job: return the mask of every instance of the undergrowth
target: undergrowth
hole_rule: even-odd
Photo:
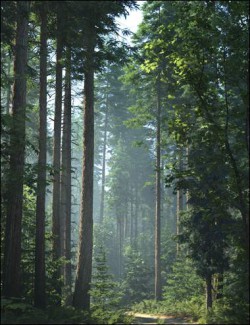
[[[171,315],[177,317],[188,317],[193,321],[197,321],[201,316],[204,311],[204,307],[202,303],[201,303],[195,299],[189,299],[191,300],[186,300],[178,302],[172,302],[164,300],[164,301],[146,300],[132,306],[132,311],[137,312],[142,312],[160,315]]]
[[[107,312],[102,309],[96,309],[95,312],[89,313],[85,311],[78,310],[70,306],[52,306],[47,308],[43,310],[36,308],[30,304],[21,299],[14,299],[16,298],[9,299],[1,298],[1,323],[4,324],[115,324],[119,323],[126,324],[131,324],[132,317],[125,314],[125,311],[121,310]]]
[[[188,300],[179,301],[175,301],[165,300],[156,302],[155,300],[145,300],[133,305],[130,309],[134,312],[147,313],[158,315],[170,315],[175,317],[188,318],[191,322],[195,322],[199,324],[249,324],[249,306],[240,302],[234,302],[234,305],[226,299],[221,299],[213,303],[213,308],[207,311],[205,307],[205,302],[200,298],[195,297]]]

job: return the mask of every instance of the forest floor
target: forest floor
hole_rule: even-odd
[[[133,315],[135,318],[133,323],[131,324],[196,324],[192,322],[191,321],[191,320],[187,318],[181,318],[173,316],[168,316],[148,314],[140,313],[133,313]]]

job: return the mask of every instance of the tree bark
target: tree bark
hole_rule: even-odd
[[[106,153],[107,139],[107,135],[108,117],[108,93],[107,91],[106,100],[105,121],[104,124],[104,133],[103,146],[102,165],[102,177],[101,194],[100,213],[100,223],[104,222],[103,221],[104,213],[104,209],[105,191],[105,178],[106,166]]]
[[[136,182],[135,193],[135,218],[134,222],[135,220],[134,227],[134,247],[136,251],[137,249],[137,244],[138,228],[138,209],[139,205],[138,192],[138,186]]]
[[[6,114],[10,114],[10,110],[11,94],[11,84],[10,80],[11,76],[10,78],[11,72],[11,58],[8,58],[8,64],[7,68],[8,68],[7,72],[8,80],[7,88],[6,101]]]
[[[66,303],[70,305],[71,293],[71,283],[72,279],[71,262],[71,49],[67,47],[66,60],[65,87],[64,111],[63,124],[62,152],[62,168],[61,191],[61,217],[63,221],[61,237],[62,236],[63,241],[62,243],[63,251],[63,256],[66,258],[67,262],[64,268],[64,284],[66,288]]]
[[[161,146],[160,142],[161,134],[161,109],[160,86],[160,81],[158,81],[157,90],[157,128],[156,133],[157,131],[156,138],[156,197],[155,220],[155,300],[157,301],[161,300],[162,296],[161,279],[161,241],[160,237],[161,233],[160,228],[161,230],[161,210],[160,212],[161,206],[161,170],[160,166],[161,160]]]
[[[176,204],[177,202],[176,211],[176,235],[178,236],[180,233],[180,214],[182,210],[183,212],[183,190],[181,189],[180,188],[177,192],[177,199]],[[182,172],[183,167],[183,163],[182,148],[180,148],[179,159],[179,168]],[[178,241],[177,239],[176,251],[176,255],[178,256],[180,251],[180,246]]]
[[[206,277],[206,309],[212,308],[212,278],[211,274],[208,274]]]
[[[3,269],[3,295],[6,297],[19,297],[21,294],[21,273],[20,269],[21,253],[21,231],[23,200],[23,184],[25,153],[25,125],[26,103],[26,74],[28,43],[28,16],[30,5],[30,1],[19,1],[17,4],[17,17],[16,40],[15,51],[14,74],[14,87],[13,96],[12,119],[12,126],[10,140],[10,156],[9,171],[7,189],[7,210],[5,236],[5,241]]]
[[[90,294],[89,294],[92,271],[93,232],[93,175],[94,153],[94,73],[93,60],[95,44],[95,35],[94,26],[88,29],[88,38],[86,41],[86,45],[87,49],[84,88],[84,96],[85,100],[84,111],[84,124],[83,145],[84,149],[83,158],[82,191],[79,242],[78,260],[74,294],[73,297],[73,303],[74,307],[89,310],[90,306]]]
[[[35,252],[35,271],[34,294],[34,303],[36,307],[44,308],[46,304],[45,285],[45,207],[46,185],[46,157],[47,135],[47,13],[46,4],[40,7],[41,28],[40,37],[40,91],[39,104],[40,108],[39,145],[38,168],[37,193],[36,202],[36,229]]]
[[[58,6],[57,19],[57,38],[56,61],[56,90],[55,107],[54,130],[54,137],[53,160],[54,175],[53,182],[53,192],[52,215],[52,222],[53,244],[53,260],[56,261],[61,257],[61,250],[60,227],[60,159],[61,135],[62,101],[62,66],[61,61],[62,57],[63,45],[61,25],[62,25],[60,14],[60,10]],[[56,284],[55,289],[59,296],[61,295],[61,287],[58,283],[58,279],[60,278],[60,268],[58,267],[53,276]]]
[[[218,281],[217,292],[218,290],[216,297],[216,299],[220,299],[223,298],[223,291],[224,273],[222,268],[220,272],[218,275]]]

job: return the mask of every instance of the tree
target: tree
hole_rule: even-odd
[[[55,106],[54,129],[54,137],[53,160],[53,171],[54,175],[53,180],[53,200],[52,211],[53,215],[52,220],[53,246],[53,258],[56,263],[62,255],[61,239],[60,206],[60,165],[61,143],[61,133],[62,99],[62,62],[63,42],[62,23],[62,19],[60,7],[60,1],[56,5],[56,47],[56,85]],[[58,266],[54,274],[56,286],[56,290],[59,296],[61,295],[61,285],[57,282],[60,277],[60,269]]]
[[[116,311],[119,305],[119,302],[121,298],[121,292],[118,292],[119,288],[116,282],[114,282],[113,278],[108,272],[106,256],[104,249],[101,245],[95,254],[94,263],[94,269],[93,276],[90,293],[91,293],[91,304],[92,316],[102,320],[102,322],[108,322]]]
[[[94,94],[94,51],[96,44],[96,38],[94,25],[90,22],[85,27],[89,37],[86,40],[86,55],[84,89],[84,129],[83,140],[84,144],[83,159],[82,189],[81,206],[80,235],[77,272],[73,300],[73,305],[77,308],[90,309],[90,296],[89,294],[91,278],[93,239],[93,170],[94,146],[94,108],[93,104]]]
[[[3,294],[7,297],[17,297],[21,295],[21,273],[20,269],[21,253],[21,231],[22,215],[23,193],[24,160],[25,146],[25,123],[26,101],[27,56],[28,44],[28,19],[30,4],[28,1],[21,1],[17,3],[17,19],[14,68],[14,86],[13,95],[12,118],[12,124],[10,144],[10,157],[8,178],[7,191],[7,212],[5,236],[4,261],[3,270]]]
[[[95,62],[95,52],[95,48],[101,35],[110,32],[115,31],[116,27],[113,19],[120,14],[126,14],[126,6],[133,6],[133,1],[125,3],[118,3],[114,6],[109,3],[101,3],[101,6],[91,3],[84,8],[86,12],[90,14],[89,9],[91,13],[92,20],[86,19],[84,25],[86,34],[84,35],[85,45],[84,80],[84,111],[83,160],[82,183],[81,205],[80,222],[78,260],[74,294],[73,297],[73,305],[77,308],[89,309],[90,305],[90,297],[89,292],[91,279],[92,263],[93,237],[93,176],[94,154],[94,80]],[[97,33],[96,24],[101,28]],[[99,42],[99,46],[102,46],[102,42]]]
[[[149,299],[152,295],[153,284],[152,277],[152,273],[153,269],[148,267],[139,252],[134,250],[129,247],[125,254],[126,258],[125,267],[124,278],[122,283],[124,294],[123,303],[130,305],[131,303],[138,302],[144,299]]]
[[[40,114],[39,141],[38,173],[37,186],[36,218],[36,241],[35,264],[34,302],[36,307],[45,307],[46,302],[45,291],[45,204],[46,182],[46,162],[47,140],[47,6],[40,4],[39,13],[41,22],[40,41],[40,94],[39,98]]]
[[[102,162],[102,175],[101,194],[100,213],[100,223],[102,223],[104,215],[104,209],[105,191],[105,184],[106,176],[105,178],[106,166],[106,153],[107,141],[107,137],[108,117],[108,112],[109,108],[108,97],[109,96],[108,91],[108,86],[107,84],[106,97],[106,102],[104,124],[104,132],[103,143]]]
[[[71,173],[71,50],[68,46],[66,54],[66,62],[65,85],[64,112],[63,121],[62,153],[62,164],[61,187],[61,206],[62,232],[61,236],[62,241],[63,257],[64,255],[66,260],[66,264],[64,267],[64,282],[66,287],[67,295],[67,301],[69,301],[71,294],[72,275],[71,268],[71,215]]]

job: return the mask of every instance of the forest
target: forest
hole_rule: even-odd
[[[182,324],[249,324],[249,55],[249,1],[138,1],[1,1],[1,320],[3,324]],[[143,14],[135,33],[121,26],[119,20],[139,11]]]

